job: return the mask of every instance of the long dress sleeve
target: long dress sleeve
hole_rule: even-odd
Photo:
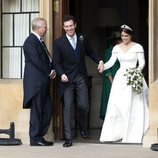
[[[139,66],[138,66],[140,69],[141,70],[144,68],[145,64],[144,51],[143,47],[140,45],[139,44],[139,49],[137,54]]]
[[[109,58],[109,62],[108,60],[104,65],[104,70],[106,70],[112,67],[116,61],[117,59],[116,53],[114,52],[112,52],[112,55],[110,59]]]

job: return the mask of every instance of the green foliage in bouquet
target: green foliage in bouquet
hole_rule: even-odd
[[[134,91],[138,94],[142,93],[143,81],[143,75],[139,68],[135,68],[131,69],[126,69],[126,73],[123,75],[127,77],[126,80],[127,78],[127,85],[130,85]]]

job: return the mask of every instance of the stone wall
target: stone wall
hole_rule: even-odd
[[[23,91],[22,86],[22,80],[6,80],[8,79],[2,80],[1,78],[0,83],[0,129],[6,129],[10,128],[10,122],[14,122],[15,124],[15,137],[21,139],[23,143],[28,143],[29,139],[28,138],[28,134],[29,116],[29,110],[23,109],[22,106]],[[8,135],[4,134],[0,134],[0,137],[3,137],[8,138]]]

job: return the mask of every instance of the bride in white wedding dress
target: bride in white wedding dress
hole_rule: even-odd
[[[102,68],[102,71],[112,67],[116,60],[118,59],[120,63],[120,68],[117,72],[113,81],[109,98],[107,110],[106,114],[101,133],[100,140],[102,142],[112,141],[116,141],[120,140],[124,143],[142,143],[143,137],[147,131],[149,127],[149,123],[148,100],[148,87],[143,77],[143,82],[142,93],[138,94],[134,92],[131,86],[127,84],[126,76],[125,75],[126,69],[130,68],[134,68],[139,67],[137,68],[141,70],[145,67],[144,51],[142,46],[132,40],[133,36],[133,31],[130,26],[125,25],[121,25],[121,33],[122,43],[114,47],[112,53],[110,60],[103,65],[103,62],[98,68],[100,71]]]

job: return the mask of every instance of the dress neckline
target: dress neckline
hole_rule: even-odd
[[[137,43],[133,43],[135,44],[131,45],[131,47],[129,47],[125,52],[118,44],[118,46],[121,51],[121,52],[126,53],[128,53],[131,49],[137,45]]]

